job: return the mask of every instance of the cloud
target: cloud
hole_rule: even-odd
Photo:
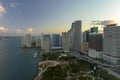
[[[5,14],[5,10],[4,6],[0,4],[0,17],[4,16],[2,15]]]
[[[24,32],[20,29],[16,29],[16,32],[18,33],[22,33]]]
[[[16,33],[19,34],[31,33],[35,33],[32,31],[35,29],[31,28],[26,29],[28,30],[18,29],[16,29]]]
[[[20,6],[22,4],[17,2],[12,2],[11,4],[10,2],[10,7],[15,8],[16,6]]]
[[[8,30],[8,29],[2,26],[0,26],[0,31],[5,32],[9,31]]]
[[[92,24],[95,25],[106,25],[117,24],[117,21],[113,20],[106,20],[102,21],[92,21]]]
[[[33,32],[34,29],[33,28],[29,28],[28,31],[29,32]]]
[[[114,20],[106,20],[101,22],[102,25],[107,25],[116,24],[118,23]]]

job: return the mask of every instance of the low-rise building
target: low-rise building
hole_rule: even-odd
[[[88,42],[81,42],[81,52],[86,55],[88,55]]]

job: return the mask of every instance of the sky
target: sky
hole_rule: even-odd
[[[70,29],[72,22],[76,21],[77,20],[82,20],[82,29],[85,30],[89,28],[92,21],[99,20],[118,20],[116,21],[120,22],[120,0],[0,0],[0,36],[11,36],[22,35],[29,32],[38,35],[36,34],[45,33],[57,33],[66,32]]]

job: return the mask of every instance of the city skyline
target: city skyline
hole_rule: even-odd
[[[58,33],[65,32],[69,30],[73,21],[80,20],[82,20],[82,26],[83,30],[87,29],[90,27],[90,23],[94,20],[116,20],[120,22],[120,18],[119,13],[120,13],[119,9],[120,7],[119,3],[120,1],[118,0],[115,1],[111,0],[99,0],[101,1],[95,0],[91,0],[93,1],[87,0],[50,0],[52,1],[48,0],[1,0],[0,3],[0,36],[9,35],[7,36],[16,35],[21,35],[26,32],[37,33],[35,34],[46,33]]]

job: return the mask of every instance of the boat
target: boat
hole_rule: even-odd
[[[33,56],[33,57],[37,57],[37,52],[35,52]]]

